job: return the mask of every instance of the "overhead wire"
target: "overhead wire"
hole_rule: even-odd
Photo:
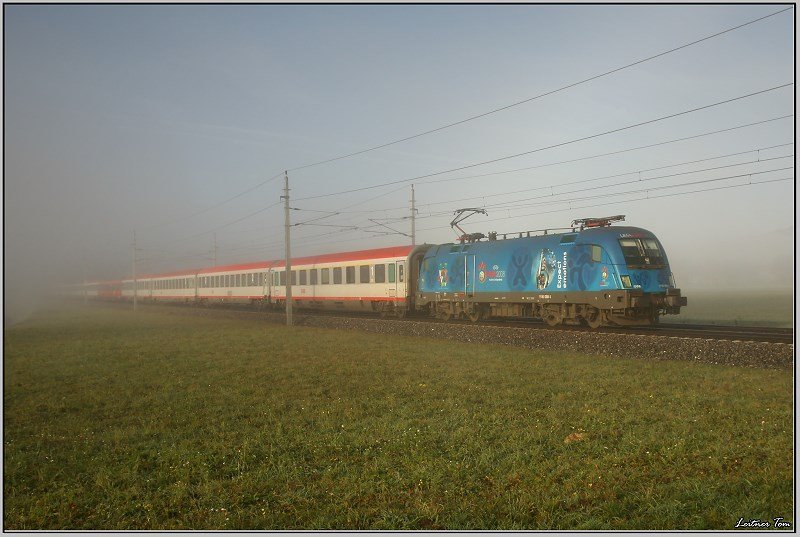
[[[493,204],[484,204],[480,207],[486,209],[493,208],[504,208],[513,207],[517,203],[535,199],[542,199],[595,189],[596,187],[587,188],[555,193],[554,189],[570,185],[580,184],[618,177],[640,174],[644,171],[658,170],[683,165],[677,164],[635,172],[631,172],[580,180],[571,181],[557,185],[547,185],[529,189],[484,196],[483,198],[495,196],[505,196],[529,191],[542,190],[551,190],[551,194],[518,199],[513,202],[508,202]],[[640,177],[634,180],[602,185],[604,189],[622,185],[655,180],[716,170],[784,159],[793,157],[793,154],[754,160],[750,161],[676,173],[644,178]],[[481,196],[454,201],[473,201]],[[453,211],[446,211],[441,214],[449,214]]]
[[[734,185],[730,185],[666,194],[655,196],[648,196],[640,198],[622,200],[598,204],[579,206],[572,206],[565,208],[511,216],[494,218],[480,221],[483,223],[535,216],[539,216],[543,214],[547,214],[570,211],[636,201],[650,200],[654,199],[706,192],[729,189],[794,180],[794,176],[755,182],[751,182]],[[442,226],[419,229],[418,231],[433,231],[442,229]],[[708,181],[700,181],[702,182],[688,183],[681,186],[687,186],[693,184],[697,184]],[[563,200],[563,203],[572,203],[568,200]],[[741,177],[747,176],[752,174],[743,174]]]
[[[469,197],[419,203],[418,208],[434,206],[463,201],[469,201],[509,195],[543,189],[548,189],[578,183],[611,178],[639,173],[643,173],[663,169],[725,158],[794,145],[793,143],[780,144],[720,155],[713,157],[682,162],[653,168],[649,168],[594,178],[568,182],[557,185],[548,185],[498,193],[479,195]],[[466,179],[476,177],[483,177],[493,175],[539,168],[584,159],[572,159],[574,160],[545,164],[531,167],[458,178],[453,179]],[[360,211],[338,211],[342,214],[362,214],[400,210],[406,210],[407,206],[397,206],[397,207],[373,209]],[[596,158],[592,156],[585,158]],[[755,160],[750,162],[759,162]]]
[[[399,184],[437,176],[453,172],[511,159],[592,139],[662,121],[744,99],[785,88],[794,85],[794,81],[743,95],[660,117],[574,139],[514,154],[440,171],[399,180],[323,194],[295,198],[295,201],[324,198],[377,188],[384,186]]]
[[[446,129],[536,100],[609,75],[695,45],[770,18],[794,8],[791,6],[786,8],[723,30],[690,42],[604,72],[560,87],[523,100],[429,130],[362,150],[317,162],[291,168],[290,171],[295,171],[354,156],[386,147]],[[281,172],[258,184],[218,203],[174,220],[146,226],[140,229],[150,229],[168,224],[186,220],[209,212],[261,187],[283,175]],[[191,236],[191,238],[213,232],[212,230]],[[232,225],[259,212],[257,212],[229,224]],[[215,229],[221,229],[228,226],[225,225]]]
[[[581,80],[560,87],[516,102],[426,131],[354,152],[291,168],[287,171],[296,171],[344,159],[380,149],[403,142],[437,132],[521,105],[612,74],[675,52],[748,26],[793,9],[793,6],[786,8],[704,37],[627,64]]]

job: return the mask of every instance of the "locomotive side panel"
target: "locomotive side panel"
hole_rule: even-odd
[[[663,249],[657,262],[649,266],[631,266],[625,257],[619,242],[621,236],[637,236],[641,244],[657,244],[655,237],[647,231],[636,228],[603,228],[570,233],[547,235],[508,240],[437,246],[430,249],[422,262],[416,297],[416,307],[445,319],[455,315],[464,315],[475,321],[484,315],[540,317],[552,324],[582,320],[593,326],[610,323],[625,324],[655,322],[659,313],[674,313],[686,301],[678,299]]]

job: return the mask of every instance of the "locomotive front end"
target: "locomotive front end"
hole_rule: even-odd
[[[614,251],[615,265],[622,289],[626,290],[629,296],[629,309],[625,314],[626,320],[656,322],[661,314],[680,314],[680,308],[687,305],[687,298],[681,295],[680,289],[676,287],[674,277],[670,269],[667,257],[661,244],[653,234],[645,230],[636,228],[612,228],[616,235],[608,238],[617,244],[611,244],[609,250]]]

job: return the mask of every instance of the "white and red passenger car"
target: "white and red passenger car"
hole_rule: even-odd
[[[409,254],[413,251],[412,245],[295,258],[292,260],[291,273],[293,304],[300,308],[352,310],[402,314],[406,310]],[[284,260],[221,266],[160,274],[146,275],[137,278],[136,299],[159,301],[236,302],[261,302],[280,306],[285,303],[287,277]],[[122,280],[121,297],[132,300],[134,293],[134,280]]]

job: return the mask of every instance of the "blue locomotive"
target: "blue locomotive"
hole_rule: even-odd
[[[518,238],[499,240],[493,233],[486,242],[464,240],[460,243],[432,246],[420,253],[414,307],[443,319],[464,316],[475,322],[484,317],[540,317],[550,325],[584,323],[593,328],[605,325],[640,325],[657,323],[661,314],[677,314],[687,301],[676,287],[664,249],[653,233],[637,227],[610,226],[611,222],[625,219],[619,216],[575,221],[569,232],[534,235],[522,233]]]

